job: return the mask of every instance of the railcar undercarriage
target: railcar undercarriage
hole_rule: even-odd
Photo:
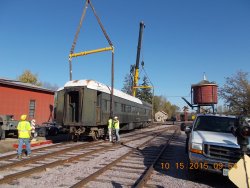
[[[91,127],[75,126],[70,126],[70,133],[72,137],[72,140],[76,142],[77,141],[83,136],[88,136],[92,137],[93,140],[97,140],[105,136],[105,127],[108,127],[106,126]]]

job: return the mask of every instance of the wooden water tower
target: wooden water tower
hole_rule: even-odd
[[[196,84],[191,85],[191,97],[192,105],[198,107],[198,112],[200,112],[201,105],[202,106],[211,106],[213,110],[213,114],[214,112],[214,105],[218,103],[218,86],[214,82],[210,82],[206,80],[205,76],[204,74],[204,79],[200,82]]]

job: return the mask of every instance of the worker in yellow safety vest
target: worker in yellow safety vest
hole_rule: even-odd
[[[109,141],[112,142],[112,133],[113,125],[113,121],[112,117],[109,117],[108,124],[108,129],[109,137]]]
[[[31,131],[32,129],[30,124],[27,120],[26,122],[27,115],[21,115],[21,117],[17,127],[18,133],[18,152],[18,159],[21,159],[22,157],[22,148],[24,143],[26,146],[27,153],[27,157],[30,157],[31,152],[30,145]]]
[[[119,121],[117,116],[115,116],[114,119],[114,126],[116,133],[116,142],[120,142],[119,130],[120,128]]]

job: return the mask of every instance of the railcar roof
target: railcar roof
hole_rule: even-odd
[[[82,87],[86,86],[87,88],[99,91],[110,94],[111,92],[111,87],[110,87],[106,85],[101,83],[94,80],[71,80],[73,81],[68,81],[64,86],[64,88],[68,87],[82,86]],[[127,100],[138,103],[139,104],[143,104],[141,100],[125,93],[119,90],[115,89],[114,90],[114,96],[120,97]],[[59,88],[58,91],[63,89],[63,88]]]

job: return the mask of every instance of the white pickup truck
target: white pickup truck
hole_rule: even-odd
[[[231,131],[234,126],[236,122],[236,116],[230,116],[210,114],[199,114],[195,119],[191,127],[186,127],[185,131],[188,137],[186,146],[187,146],[188,155],[189,161],[189,168],[191,173],[193,169],[198,170],[205,170],[220,173],[226,176],[228,175],[228,171],[241,157],[242,153],[240,147],[237,143],[237,138],[233,135]],[[247,146],[248,150],[247,153],[250,157],[250,145]]]

